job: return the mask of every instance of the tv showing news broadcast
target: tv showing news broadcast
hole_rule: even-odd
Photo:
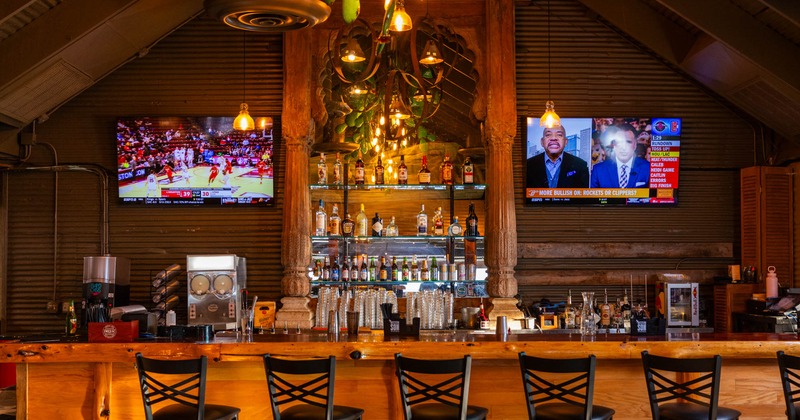
[[[526,205],[614,205],[647,206],[676,205],[677,200],[682,123],[681,118],[625,117],[562,118],[560,127],[547,128],[539,126],[539,118],[529,117],[526,121],[524,148],[525,164],[524,200]]]
[[[279,137],[277,121],[271,118],[256,119],[256,129],[251,131],[233,130],[233,117],[122,117],[117,119],[116,131],[119,197],[121,203],[152,205],[238,205],[255,206],[274,205],[274,186],[276,141]]]

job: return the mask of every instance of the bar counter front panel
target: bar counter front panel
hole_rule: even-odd
[[[0,344],[4,361],[17,364],[17,419],[142,419],[143,410],[134,363],[136,352],[155,358],[189,358],[204,355],[210,359],[206,402],[238,406],[242,409],[241,420],[271,419],[261,354],[295,357],[336,356],[335,402],[339,404],[365,408],[365,419],[403,419],[392,359],[395,353],[421,358],[457,358],[469,353],[474,357],[469,399],[471,404],[489,407],[491,419],[523,419],[527,417],[517,358],[519,352],[554,358],[584,357],[592,353],[598,357],[595,387],[595,403],[616,409],[615,419],[650,419],[640,354],[643,350],[672,357],[704,357],[716,354],[723,355],[722,382],[720,404],[741,410],[744,419],[786,419],[776,357],[777,350],[800,355],[800,342],[795,334],[675,334],[641,337],[616,334],[600,334],[591,339],[582,339],[580,334],[512,334],[507,341],[498,341],[493,334],[476,334],[465,332],[425,332],[420,337],[400,338],[361,333],[356,337],[343,334],[334,339],[323,333],[275,334],[253,335],[253,342],[217,341],[202,343],[147,341],[131,343],[26,342]]]

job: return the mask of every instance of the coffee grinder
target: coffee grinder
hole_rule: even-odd
[[[88,325],[88,322],[110,322],[110,308],[128,305],[130,298],[130,260],[124,257],[100,256],[84,257],[83,284],[83,326]]]

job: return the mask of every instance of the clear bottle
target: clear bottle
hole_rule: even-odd
[[[442,212],[442,208],[438,207],[435,212],[432,218],[433,231],[432,234],[436,236],[440,236],[444,235],[444,230]]]
[[[400,155],[400,162],[398,168],[398,185],[404,185],[408,184],[408,170],[404,160],[404,155]]]
[[[383,221],[380,217],[378,211],[372,219],[371,228],[371,236],[375,237],[379,237],[383,235]]]
[[[358,157],[355,163],[354,180],[355,185],[361,185],[365,183],[365,168],[363,160],[361,151],[358,152]]]
[[[420,271],[420,280],[423,281],[429,281],[430,279],[430,274],[428,266],[427,258],[423,258],[422,261],[422,265]]]
[[[415,254],[412,259],[411,270],[410,274],[411,280],[412,281],[419,281],[419,268],[418,264],[417,257]]]
[[[380,155],[378,155],[376,167],[375,165],[375,184],[378,185],[384,185],[385,181],[385,169],[382,163],[382,160]]]
[[[332,208],[332,212],[330,216],[328,225],[329,229],[329,236],[339,236],[342,234],[341,229],[341,219],[338,213],[338,207],[335,203]]]
[[[69,308],[65,320],[65,333],[69,336],[73,336],[77,334],[77,330],[78,326],[77,316],[74,307],[74,301],[70,301]]]
[[[417,236],[428,236],[428,217],[425,211],[425,207],[422,203],[420,212],[417,215]]]
[[[565,326],[563,326],[567,329],[572,329],[576,328],[576,310],[573,305],[571,291],[569,289],[567,301],[564,314],[565,314]]]
[[[333,166],[333,185],[342,185],[344,176],[343,171],[343,166],[341,161],[341,157],[339,152],[336,153],[336,158],[335,162]]]
[[[353,237],[355,230],[355,223],[348,212],[345,218],[341,224],[341,230],[342,236],[347,237]]]
[[[469,212],[468,216],[466,220],[466,227],[465,236],[480,236],[478,228],[478,219],[475,213],[474,203],[470,203],[469,208]]]
[[[386,228],[386,236],[389,237],[395,237],[399,236],[399,230],[395,222],[395,218],[396,217],[392,216],[389,224]]]
[[[387,266],[386,261],[386,257],[381,255],[380,264],[378,275],[378,279],[381,281],[388,281],[390,268]]]
[[[426,185],[431,183],[431,173],[428,167],[427,160],[427,156],[422,156],[422,163],[421,168],[418,174],[418,183],[422,185]]]
[[[365,237],[369,235],[369,222],[368,218],[365,213],[364,204],[362,203],[360,207],[360,210],[356,218],[356,236],[361,237]]]
[[[445,154],[444,160],[441,165],[440,170],[440,175],[441,183],[447,185],[453,185],[453,165],[451,161],[450,163],[450,158],[449,154]]]
[[[328,168],[326,162],[324,153],[320,153],[320,159],[318,165],[318,184],[323,185],[327,184],[327,176]]]
[[[631,326],[631,306],[629,302],[629,298],[628,296],[627,289],[624,289],[624,295],[621,304],[621,309],[623,321],[623,327],[625,328],[626,332],[630,332]]]
[[[410,268],[407,261],[407,257],[403,257],[403,261],[401,269],[402,280],[405,281],[409,281],[410,279]]]
[[[451,236],[461,236],[463,233],[463,229],[461,225],[459,224],[457,215],[455,216],[452,224],[449,226],[448,231],[448,235]]]
[[[324,207],[324,203],[321,198],[319,201],[319,206],[316,212],[315,223],[315,236],[325,236],[327,232],[328,224],[328,217]]]
[[[467,156],[462,167],[462,183],[466,185],[474,184],[474,167],[469,156]]]

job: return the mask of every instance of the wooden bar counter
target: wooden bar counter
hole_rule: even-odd
[[[149,357],[184,358],[206,355],[209,359],[207,402],[241,406],[241,420],[271,418],[261,355],[267,353],[283,356],[304,357],[335,355],[337,359],[335,398],[338,404],[362,407],[366,410],[365,419],[402,419],[392,357],[397,351],[411,357],[428,358],[456,358],[468,353],[474,357],[469,402],[490,408],[490,419],[522,419],[527,417],[517,361],[517,352],[556,358],[579,357],[594,353],[598,359],[594,403],[616,409],[615,419],[649,419],[650,415],[640,358],[641,351],[676,357],[702,357],[720,353],[723,357],[722,383],[720,404],[741,410],[744,419],[786,419],[776,359],[777,350],[800,355],[800,342],[795,334],[669,334],[665,336],[636,337],[619,334],[600,334],[588,341],[577,334],[511,334],[507,342],[498,341],[493,334],[477,334],[466,332],[425,332],[420,337],[400,338],[363,333],[356,337],[343,334],[333,340],[323,333],[311,332],[284,334],[281,329],[275,334],[254,335],[251,342],[220,340],[204,343],[149,341],[128,343],[42,342],[14,342],[0,344],[3,362],[17,363],[17,418],[22,419],[142,419],[143,411],[134,364],[134,356],[138,351]]]

